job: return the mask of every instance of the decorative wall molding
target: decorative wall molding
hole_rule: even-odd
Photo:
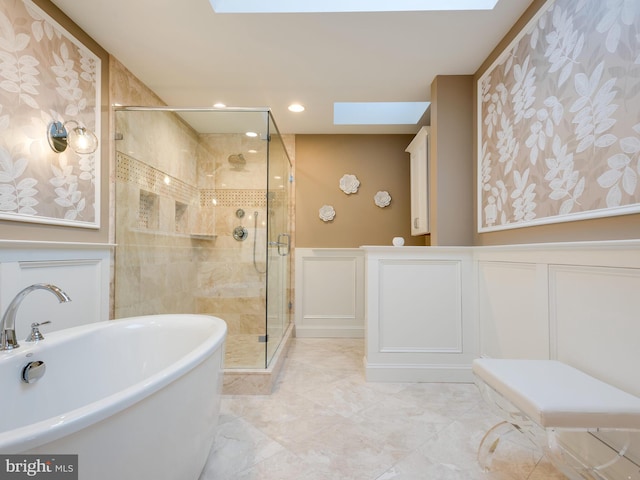
[[[548,359],[556,358],[583,370],[592,375],[639,396],[636,366],[640,360],[640,354],[637,346],[640,324],[637,313],[640,308],[640,240],[628,241],[590,242],[494,247],[476,247],[474,254],[478,267],[479,318],[481,337],[481,355],[500,358],[519,357]]]
[[[297,248],[295,252],[296,268],[296,283],[295,288],[296,304],[295,315],[296,337],[364,337],[364,254],[358,249],[313,249]]]
[[[640,107],[640,41],[637,36],[640,19],[640,10],[623,2],[606,2],[599,0],[549,0],[478,81],[478,232],[485,232],[534,225],[640,212],[640,124],[636,114]]]
[[[475,284],[473,272],[473,249],[469,247],[396,247],[365,246],[366,260],[366,320],[365,373],[368,381],[459,382],[472,382],[471,361],[478,355],[478,339]]]
[[[417,260],[380,260],[378,264],[379,293],[377,297],[378,303],[378,351],[384,353],[463,353],[462,324],[462,261],[457,259],[449,260],[434,259],[428,260]]]
[[[563,361],[630,392],[640,396],[640,390],[637,379],[637,362],[640,358],[637,352],[637,340],[640,336],[640,320],[637,315],[640,310],[640,269],[615,266],[561,265],[549,265],[549,313],[551,358]]]
[[[639,396],[636,365],[640,362],[637,340],[640,336],[640,296],[640,240],[622,240],[474,247],[362,247],[367,254],[367,282],[366,312],[362,320],[366,323],[366,351],[365,368],[368,381],[471,381],[470,360],[479,355],[500,358],[558,358],[616,386]],[[306,266],[320,263],[335,275],[340,272],[341,260],[356,256],[359,249],[296,249],[296,327],[298,336],[339,336],[331,323],[350,321],[352,309],[341,309],[342,317],[335,316],[327,296],[303,281]],[[452,301],[444,311],[438,299],[428,302],[422,300],[423,293],[434,296],[431,285],[410,272],[424,272],[430,262],[446,267],[444,281],[440,270],[433,271],[433,277],[460,299],[462,324],[462,353],[432,350],[433,336],[414,330],[460,320]],[[332,281],[350,297],[352,290],[330,275],[322,275],[320,282],[333,288]],[[326,311],[316,316],[306,306],[309,299],[318,304],[324,300]],[[390,266],[406,269],[408,276],[397,275],[392,278],[385,269]],[[388,304],[385,312],[384,301],[397,292],[400,309]],[[356,302],[354,295],[351,301],[341,299],[342,306]],[[456,279],[456,264],[460,265],[460,283]],[[406,290],[410,298],[401,298]],[[321,323],[312,326],[304,321]]]
[[[538,305],[546,305],[538,296],[545,293],[544,286],[537,288],[540,277],[544,277],[544,271],[540,271],[535,263],[519,262],[504,259],[491,261],[483,260],[477,262],[478,288],[478,308],[480,320],[480,348],[483,355],[499,358],[547,358],[549,354],[549,328],[547,314],[544,310],[540,311]],[[526,342],[515,339],[527,338]]]
[[[480,355],[499,358],[558,359],[599,379],[640,397],[637,371],[640,355],[637,340],[640,336],[640,296],[640,240],[615,242],[593,242],[501,248],[477,248],[475,255],[478,262],[478,286],[481,341]],[[640,448],[633,444],[625,454],[629,458],[640,458]]]
[[[110,289],[110,270],[112,245],[98,244],[80,244],[37,242],[0,242],[0,312],[4,312],[15,295],[23,288],[35,283],[52,283],[64,290],[71,298],[71,302],[59,306],[57,300],[46,292],[36,291],[29,295],[21,304],[16,325],[18,339],[26,337],[31,323],[51,320],[51,324],[46,326],[43,332],[58,330],[109,319]]]

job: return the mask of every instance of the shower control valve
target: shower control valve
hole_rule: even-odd
[[[240,241],[245,241],[248,236],[248,231],[245,227],[241,226],[237,226],[233,231],[233,236],[235,240]]]

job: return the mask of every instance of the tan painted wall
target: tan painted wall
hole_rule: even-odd
[[[394,236],[405,237],[405,245],[425,245],[426,236],[410,237],[410,197],[409,154],[404,151],[414,135],[296,135],[296,246],[303,248],[353,248],[365,245],[390,245]],[[344,174],[355,174],[360,182],[360,188],[356,194],[347,195],[340,190],[339,181]],[[374,204],[374,195],[381,190],[387,190],[393,199],[389,207],[381,208]],[[319,218],[318,211],[325,204],[332,205],[336,211],[335,220],[325,223]]]
[[[575,221],[539,226],[534,226],[503,231],[478,234],[475,226],[477,221],[474,217],[474,245],[492,245],[530,243],[576,241],[628,239],[635,239],[640,238],[640,214],[619,216],[588,220]],[[528,9],[485,61],[474,76],[474,133],[477,131],[477,98],[476,82],[535,14],[544,4],[545,0],[534,0]],[[473,165],[474,169],[474,215],[477,210],[477,151],[476,135],[474,134],[474,154],[476,158]]]
[[[101,107],[102,111],[101,122],[101,132],[96,132],[100,141],[101,163],[101,188],[100,229],[92,229],[76,227],[46,225],[6,220],[0,220],[0,239],[17,240],[59,241],[101,243],[107,242],[109,238],[109,140],[109,120],[108,116],[109,108],[109,60],[108,53],[86,34],[54,5],[48,0],[35,0],[36,4],[41,8],[101,59],[102,75]],[[44,140],[46,131],[42,131]],[[41,41],[46,42],[46,35]],[[31,124],[24,127],[30,128]]]
[[[431,245],[448,246],[467,246],[472,244],[474,227],[473,206],[473,121],[473,77],[469,75],[457,75],[453,76],[437,76],[431,84],[431,94],[430,195],[429,205],[430,209]]]

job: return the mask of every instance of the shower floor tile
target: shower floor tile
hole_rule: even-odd
[[[258,340],[258,334],[231,334],[227,336],[225,351],[225,368],[240,369],[254,369],[265,368],[265,343]]]
[[[364,343],[363,339],[325,339],[293,338],[283,369],[271,395],[224,395],[217,437],[200,480],[533,480],[557,480],[566,479],[538,452],[521,444],[506,445],[494,462],[494,471],[485,474],[476,462],[476,449],[486,430],[500,420],[485,405],[474,384],[396,383],[369,383],[365,381],[363,369]]]

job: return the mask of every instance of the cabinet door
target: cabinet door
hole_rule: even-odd
[[[406,151],[410,153],[411,199],[411,234],[415,236],[429,233],[429,211],[428,207],[429,195],[428,186],[429,168],[428,127],[422,127],[416,136],[407,148]]]

